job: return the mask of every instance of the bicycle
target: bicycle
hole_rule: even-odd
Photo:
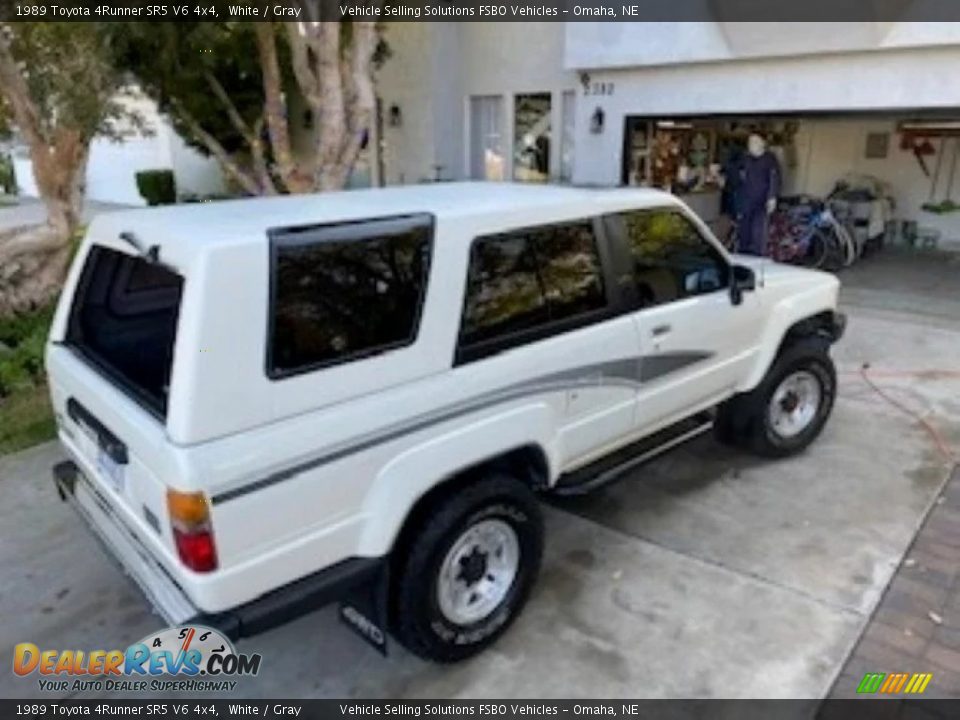
[[[817,199],[802,196],[781,199],[777,209],[770,217],[768,245],[768,255],[776,261],[789,263],[811,268],[838,269],[843,266],[848,266],[857,259],[856,245],[846,228],[839,222],[825,202]]]

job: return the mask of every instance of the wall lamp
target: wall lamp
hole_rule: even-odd
[[[398,104],[393,104],[389,107],[388,114],[388,122],[391,127],[401,127],[403,122],[402,113],[401,109]]]
[[[594,111],[590,119],[590,132],[594,134],[601,134],[603,131],[605,119],[605,112],[598,106]]]

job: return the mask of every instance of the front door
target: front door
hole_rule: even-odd
[[[630,316],[615,314],[616,298],[606,276],[606,246],[598,243],[596,218],[589,217],[560,223],[523,228],[477,238],[471,248],[464,314],[457,355],[458,365],[484,359],[468,376],[475,382],[497,384],[505,397],[541,396],[554,413],[558,428],[558,455],[563,469],[587,461],[610,446],[615,446],[634,430],[636,389],[630,369],[639,351],[636,325]]]
[[[629,256],[637,296],[634,317],[641,345],[640,380],[636,418],[638,432],[650,431],[691,414],[728,397],[755,355],[760,316],[757,294],[746,293],[740,306],[732,304],[730,292],[730,260],[705,228],[676,207],[623,212],[607,218],[608,231],[624,245]]]

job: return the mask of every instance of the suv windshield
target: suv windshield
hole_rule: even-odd
[[[75,348],[131,396],[157,415],[165,417],[177,322],[183,286],[183,278],[164,266],[103,247],[93,247],[87,259],[75,295],[67,335],[67,344]]]

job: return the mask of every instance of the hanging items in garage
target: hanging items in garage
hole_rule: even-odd
[[[922,207],[924,211],[936,214],[944,214],[960,210],[960,204],[952,198],[960,154],[960,122],[954,121],[932,122],[913,121],[900,123],[901,141],[901,148],[912,149],[927,177],[931,179],[929,199]],[[923,158],[934,156],[934,169],[932,174]]]
[[[925,158],[931,156],[936,155],[936,149],[927,137],[918,137],[918,136],[908,132],[904,132],[901,137],[901,141],[900,146],[902,150],[907,150],[912,151],[921,169],[926,177],[931,177],[931,173]]]

